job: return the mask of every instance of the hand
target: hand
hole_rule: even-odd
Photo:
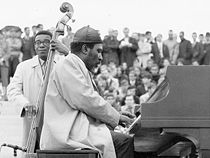
[[[121,114],[126,116],[132,119],[136,118],[134,117],[136,116],[127,111],[122,111]]]
[[[132,44],[130,43],[128,43],[128,47],[132,47]]]
[[[36,106],[35,106],[31,104],[27,104],[26,106],[25,104],[23,111],[21,115],[22,117],[27,116],[25,117],[31,118],[37,114],[37,110]]]
[[[125,46],[125,42],[123,40],[119,46],[119,48],[121,48]]]
[[[57,50],[59,53],[66,55],[68,55],[70,50],[62,43],[58,40],[52,40],[51,43],[51,49]]]
[[[130,125],[133,121],[134,120],[125,115],[121,114],[120,117],[119,125],[126,126]]]
[[[5,65],[5,61],[2,57],[0,60],[0,65]]]
[[[192,64],[192,65],[197,66],[200,64],[196,61],[195,60]]]

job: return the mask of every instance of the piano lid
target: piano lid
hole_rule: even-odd
[[[167,70],[166,76],[167,80],[163,81],[149,99],[147,103],[142,103],[141,116],[141,127],[210,127],[210,66],[169,66]]]

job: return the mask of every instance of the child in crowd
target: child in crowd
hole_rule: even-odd
[[[126,95],[125,100],[125,105],[121,107],[121,111],[126,111],[134,115],[135,113],[135,103],[134,99],[132,95]]]
[[[149,84],[147,92],[141,96],[140,97],[139,99],[141,104],[147,102],[147,101],[156,88],[157,87],[157,83],[155,81],[151,81],[153,82],[149,82],[151,83]]]
[[[121,111],[121,107],[119,102],[116,96],[114,96],[116,95],[110,92],[108,92],[107,94],[106,92],[104,99],[110,103],[117,111]]]
[[[160,78],[159,71],[159,66],[157,64],[153,64],[151,67],[150,71],[152,75],[152,78],[157,84],[159,79]]]

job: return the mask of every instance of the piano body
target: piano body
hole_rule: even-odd
[[[210,66],[169,66],[166,74],[166,78],[158,87],[148,100],[147,102],[141,105],[141,117],[135,126],[130,132],[135,134],[134,138],[135,144],[135,152],[155,152],[160,155],[167,149],[176,150],[181,149],[180,145],[186,147],[187,141],[192,143],[199,158],[210,158]],[[174,144],[175,148],[172,148]]]

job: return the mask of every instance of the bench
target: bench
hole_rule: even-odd
[[[58,151],[54,150],[38,150],[36,151],[37,155],[37,158],[98,158],[98,154],[99,155],[98,151],[92,150],[88,150],[89,149],[85,150],[56,150]]]

